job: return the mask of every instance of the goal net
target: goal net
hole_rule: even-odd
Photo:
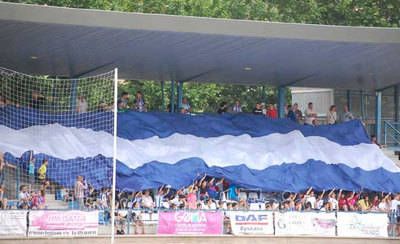
[[[0,67],[0,187],[0,200],[5,203],[4,199],[8,199],[8,208],[50,209],[77,208],[76,198],[81,194],[84,202],[78,208],[104,208],[110,206],[109,197],[103,201],[99,201],[101,192],[109,192],[112,186],[113,160],[113,141],[114,117],[113,113],[114,93],[114,71],[91,77],[76,79],[62,79],[27,75],[6,69]],[[21,193],[31,195],[28,203],[21,202]],[[76,189],[77,180],[86,186],[84,190]],[[44,202],[42,194],[47,194]],[[16,204],[10,204],[14,199]]]

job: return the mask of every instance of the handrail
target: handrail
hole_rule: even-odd
[[[396,125],[400,125],[400,122],[394,122],[384,121],[384,142],[385,146],[387,143],[387,139],[388,133],[387,128],[388,128],[392,129],[394,133],[389,134],[390,137],[398,144],[400,144],[400,140],[397,138],[400,138],[400,131],[394,126]]]

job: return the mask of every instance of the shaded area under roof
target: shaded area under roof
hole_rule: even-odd
[[[373,28],[274,23],[255,21],[232,20],[177,16],[143,14],[77,9],[6,3],[0,3],[0,66],[30,74],[42,74],[72,77],[94,75],[118,66],[120,79],[170,80],[225,83],[282,85],[372,90],[385,88],[400,83],[400,28]]]

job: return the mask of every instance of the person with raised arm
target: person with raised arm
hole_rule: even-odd
[[[319,210],[323,207],[324,203],[325,188],[322,193],[318,195],[316,205],[316,209]]]
[[[333,211],[337,210],[338,208],[338,199],[337,201],[335,190],[337,189],[333,188],[335,189],[332,189],[330,193],[328,195],[328,201],[330,205],[331,208],[329,208]]]
[[[347,202],[346,196],[347,195],[343,194],[343,192],[341,188],[338,195],[338,202],[339,210],[342,211],[348,211],[349,209]]]
[[[305,197],[306,201],[305,199],[306,204],[308,202],[310,202],[312,209],[315,209],[316,207],[316,199],[315,194],[311,186],[307,191],[304,197]]]

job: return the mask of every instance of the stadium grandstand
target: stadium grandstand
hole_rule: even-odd
[[[198,241],[242,243],[250,241],[275,242],[398,242],[400,234],[400,164],[397,158],[400,134],[399,128],[400,32],[399,28],[376,28],[291,24],[76,9],[0,2],[0,108],[0,243],[21,242],[42,242],[50,238],[57,243],[75,241],[81,243],[135,242],[156,243],[163,241],[194,243]],[[277,107],[257,103],[252,113],[243,113],[239,101],[221,104],[215,114],[194,113],[183,93],[183,83],[194,82],[274,86],[278,88]],[[347,91],[343,112],[332,106],[321,124],[311,101],[305,109],[290,105],[285,100],[287,88],[292,86],[328,88]],[[146,95],[139,91],[135,94],[117,90],[118,80],[155,80],[164,88],[167,81],[171,87],[168,111],[150,111],[146,105]],[[364,121],[351,113],[352,94],[374,94],[373,127],[367,129]],[[382,120],[382,93],[393,88],[393,120]]]

